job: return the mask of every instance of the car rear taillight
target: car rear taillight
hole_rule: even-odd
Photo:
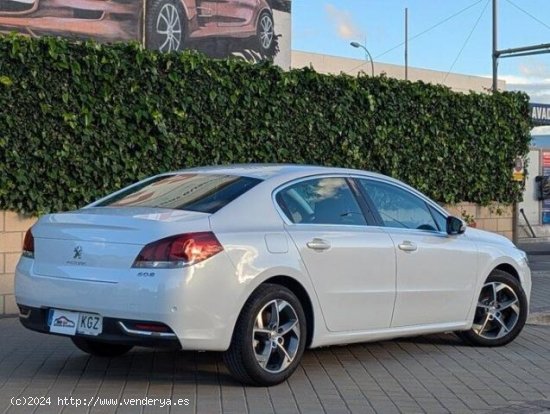
[[[147,244],[141,251],[135,260],[133,266],[135,268],[174,268],[188,266],[198,263],[207,259],[222,251],[223,247],[212,232],[199,232],[173,236],[166,238]]]
[[[34,258],[34,238],[31,229],[27,230],[27,231],[25,235],[23,244],[22,249],[22,256],[30,258]]]

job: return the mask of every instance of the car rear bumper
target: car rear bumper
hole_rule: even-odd
[[[96,336],[77,333],[75,336],[116,344],[137,346],[154,347],[163,347],[173,349],[181,349],[181,345],[176,335],[170,330],[167,332],[149,332],[131,329],[137,323],[155,323],[155,321],[128,320],[107,317],[103,319],[103,332]],[[35,308],[19,305],[20,313],[20,322],[27,328],[34,331],[50,334],[48,319],[49,308]]]
[[[117,322],[132,321],[149,321],[166,325],[174,334],[183,350],[225,351],[229,346],[234,326],[240,311],[242,291],[233,266],[224,251],[193,267],[175,269],[160,269],[149,272],[149,276],[143,276],[144,269],[122,269],[116,272],[118,283],[37,275],[34,270],[34,260],[22,257],[16,269],[15,286],[16,301],[20,307],[31,309],[31,317],[27,320],[22,319],[23,325],[37,331],[49,333],[46,319],[49,309],[55,309],[98,314],[104,318],[106,329],[104,337],[96,339],[111,341],[129,340],[147,345],[155,342],[143,335],[129,334]],[[112,271],[106,280],[113,279]],[[97,269],[104,272],[108,269]]]

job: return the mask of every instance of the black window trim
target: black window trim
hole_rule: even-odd
[[[374,222],[376,227],[386,227],[379,213],[372,200],[361,183],[360,184],[360,180],[365,179],[369,179],[369,177],[357,177],[352,177],[356,184],[356,186],[364,201],[367,205],[373,217]],[[381,182],[383,181],[377,180]]]
[[[445,229],[441,229],[437,220],[434,214],[439,212],[432,206],[432,205],[426,202],[425,202],[427,206],[428,210],[440,232],[446,233],[447,231],[445,227]],[[442,215],[446,218],[443,214]]]
[[[373,213],[374,211],[377,214],[376,210],[373,210],[371,205],[361,192],[361,186],[359,182],[352,177],[347,177],[346,180],[355,198],[358,203],[361,210],[368,226],[377,226],[378,222]]]

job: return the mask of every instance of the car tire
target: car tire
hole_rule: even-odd
[[[275,56],[275,52],[277,41],[274,30],[274,22],[272,14],[267,11],[263,11],[260,15],[258,19],[257,31],[256,36],[256,46],[258,50],[262,56],[271,57]]]
[[[259,386],[269,386],[277,384],[287,379],[296,369],[304,352],[307,334],[306,329],[306,318],[301,303],[292,291],[282,286],[273,284],[263,284],[252,294],[244,306],[238,318],[229,349],[224,354],[224,360],[232,376],[242,383]]]
[[[528,302],[524,291],[519,281],[509,273],[499,270],[494,270],[488,277],[481,290],[476,309],[472,328],[467,331],[457,332],[458,336],[471,345],[490,347],[506,345],[517,337],[525,325],[528,313]]]
[[[177,52],[183,49],[186,37],[186,23],[185,12],[181,4],[180,0],[149,0],[147,3],[145,28],[146,32],[146,44],[147,48],[164,52]]]
[[[84,352],[94,356],[105,357],[115,357],[123,355],[130,351],[133,347],[130,345],[126,345],[114,344],[103,342],[91,340],[79,337],[72,337],[72,341],[77,348]]]

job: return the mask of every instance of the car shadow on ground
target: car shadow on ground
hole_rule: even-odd
[[[403,338],[393,340],[393,342],[405,342],[421,344],[441,345],[458,346],[469,346],[456,335],[453,333],[448,333],[444,334],[436,334]]]
[[[90,356],[79,351],[75,351],[70,357],[68,363],[74,368],[63,370],[59,376],[80,377],[80,381],[99,380],[108,377],[110,381],[119,379],[131,383],[140,383],[145,382],[161,384],[169,383],[215,385],[232,385],[241,386],[238,382],[234,381],[225,367],[220,353],[208,352],[154,350],[145,348],[136,348],[126,355],[114,358],[105,358]],[[46,375],[57,375],[55,371],[49,372],[43,370]]]
[[[172,351],[137,347],[126,355],[115,358],[105,358],[90,356],[76,349],[70,344],[61,344],[50,356],[40,370],[42,375],[49,377],[62,377],[84,382],[107,378],[111,381],[121,380],[129,384],[137,384],[145,382],[152,384],[208,385],[241,387],[242,385],[231,377],[223,361],[222,354],[218,352]],[[439,334],[434,335],[411,337],[381,342],[356,343],[348,345],[320,348],[306,351],[302,362],[303,366],[318,364],[328,367],[339,363],[333,356],[343,353],[356,354],[358,350],[373,352],[389,344],[397,345],[408,344],[457,347],[466,346],[455,334]],[[17,369],[9,376],[12,380],[18,377]]]

